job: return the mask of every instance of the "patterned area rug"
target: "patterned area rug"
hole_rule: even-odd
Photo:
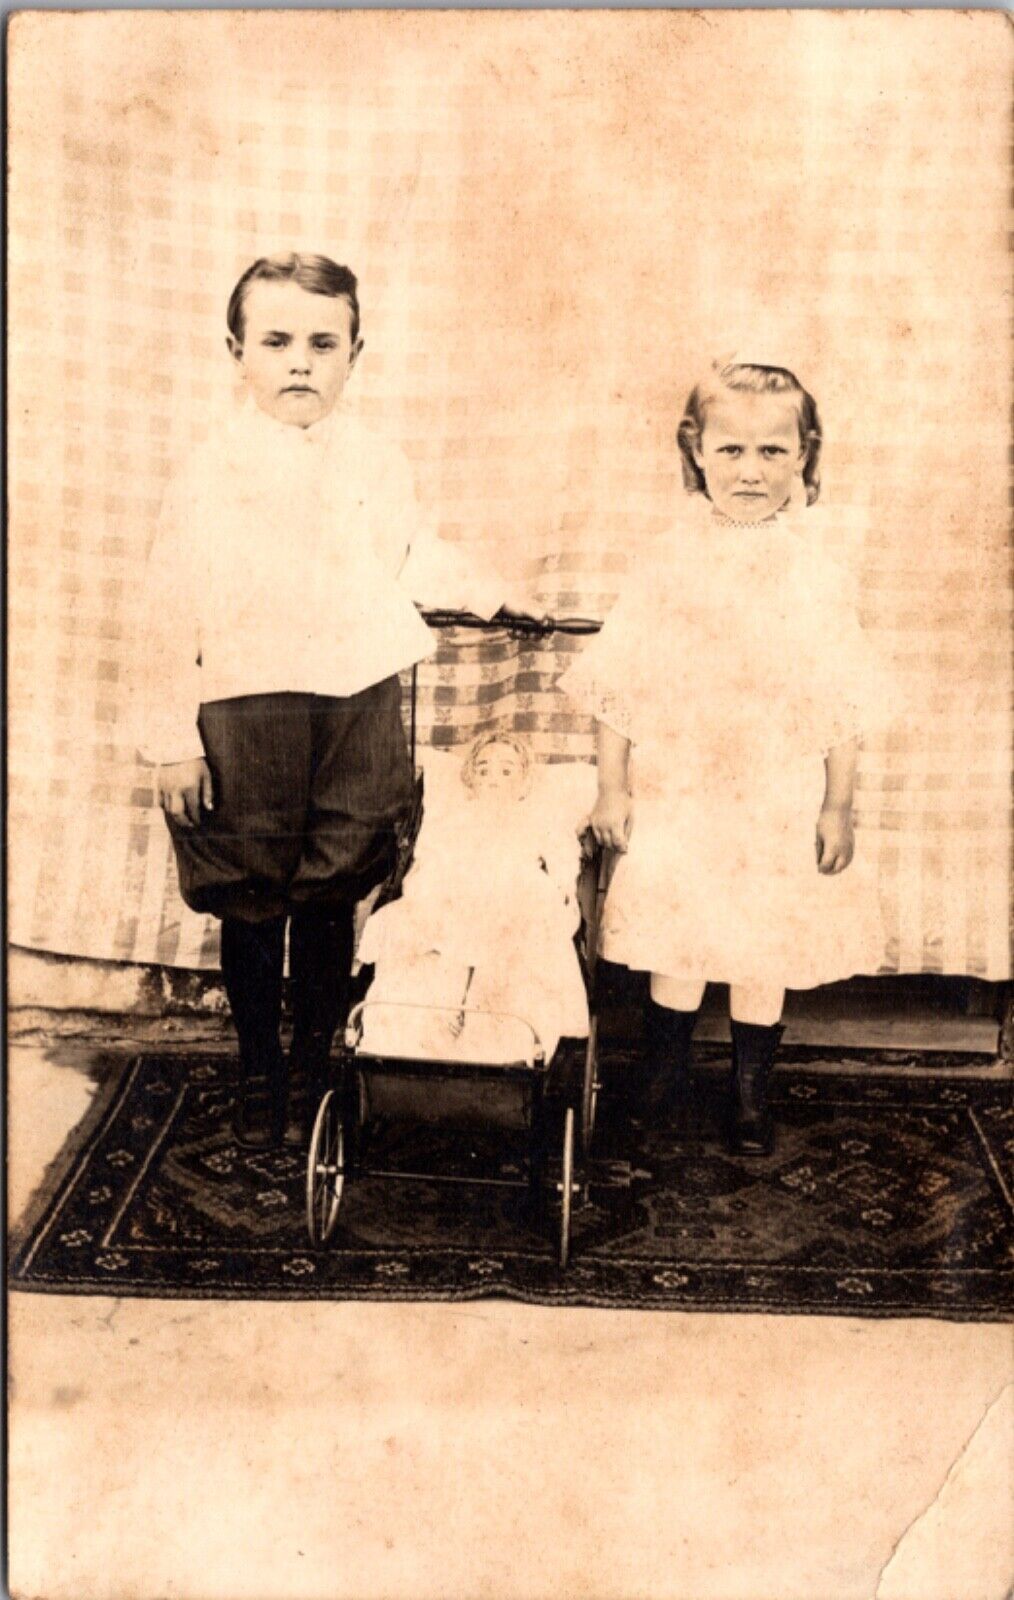
[[[503,1129],[476,1134],[403,1123],[380,1123],[371,1134],[370,1162],[387,1168],[496,1178],[491,1186],[371,1177],[346,1186],[337,1228],[326,1246],[311,1248],[304,1223],[305,1156],[301,1150],[254,1154],[239,1150],[228,1132],[233,1070],[227,1058],[144,1055],[105,1088],[12,1253],[12,1287],[38,1291],[199,1298],[468,1299],[497,1295],[538,1303],[665,1309],[936,1316],[960,1320],[1006,1320],[1012,1310],[1014,1112],[1009,1085],[942,1073],[960,1058],[919,1056],[905,1076],[861,1070],[865,1064],[905,1066],[900,1055],[837,1052],[836,1065],[817,1049],[788,1051],[773,1084],[779,1143],[770,1160],[734,1160],[722,1146],[720,1049],[704,1046],[698,1071],[700,1115],[690,1135],[639,1126],[633,1062],[616,1051],[603,1061],[604,1088],[592,1154],[574,1212],[571,1262],[565,1271],[556,1266],[554,1185],[545,1221],[537,1227],[526,1209],[524,1139]]]

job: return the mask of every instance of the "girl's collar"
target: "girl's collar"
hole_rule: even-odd
[[[706,519],[712,529],[760,530],[765,529],[769,530],[795,524],[798,519],[798,514],[808,507],[807,491],[801,477],[797,477],[794,481],[790,496],[783,506],[772,515],[759,521],[741,521],[718,510],[708,496],[701,494]]]
[[[766,518],[748,521],[735,519],[720,511],[712,504],[709,511],[709,520],[713,526],[721,530],[734,529],[739,531],[752,530],[771,530],[786,523],[787,519],[787,507],[783,507],[777,512]]]

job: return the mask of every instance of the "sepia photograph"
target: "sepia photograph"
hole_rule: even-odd
[[[1006,1600],[1014,1591],[1014,1041],[1009,20],[992,11],[19,11],[8,28],[6,940],[8,1587],[17,1600]]]

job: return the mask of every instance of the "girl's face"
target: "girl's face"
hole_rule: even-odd
[[[293,281],[257,280],[250,287],[244,303],[244,337],[242,345],[230,335],[229,348],[258,407],[278,421],[306,428],[328,414],[338,401],[357,358],[362,341],[351,342],[351,308],[347,300],[309,292]]]
[[[694,449],[694,457],[705,478],[709,495],[717,510],[734,521],[751,523],[763,521],[780,511],[790,497],[794,478],[802,469],[805,453],[801,442],[797,399],[791,394],[737,392],[729,390],[709,401],[700,438]]]
[[[473,766],[474,780],[473,794],[486,796],[497,795],[519,796],[524,783],[525,771],[521,756],[510,744],[493,742],[485,746],[478,756]]]

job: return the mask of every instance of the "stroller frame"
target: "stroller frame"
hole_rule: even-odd
[[[579,888],[583,940],[580,952],[591,1012],[579,1086],[574,1083],[574,1052],[562,1040],[549,1062],[532,1024],[524,1017],[510,1016],[532,1035],[532,1058],[494,1064],[376,1054],[360,1049],[369,997],[352,1008],[334,1063],[335,1081],[320,1100],[309,1145],[306,1172],[306,1221],[311,1245],[324,1246],[336,1227],[346,1185],[362,1177],[456,1185],[487,1185],[527,1190],[529,1214],[540,1230],[546,1228],[547,1194],[554,1196],[557,1262],[562,1271],[569,1261],[573,1207],[587,1191],[580,1177],[589,1155],[598,1099],[598,1030],[593,1001],[599,918],[608,878],[607,857],[598,848],[584,861]],[[527,1171],[522,1179],[387,1169],[369,1164],[369,1122],[380,1115],[433,1123],[521,1129],[527,1132]],[[601,623],[584,618],[538,619],[516,615],[485,621],[470,613],[423,611],[424,618],[433,628],[458,627],[507,632],[518,638],[545,638],[556,632],[587,634],[597,632]],[[397,840],[397,861],[373,908],[396,898],[409,867],[422,816],[423,776],[416,768],[417,670],[411,670],[410,745],[415,782],[413,805]],[[376,1001],[377,1008],[445,1012],[451,1008]],[[508,1016],[468,1006],[454,1009],[455,1015]],[[550,1150],[559,1149],[558,1169]],[[569,1073],[559,1064],[564,1056]]]

